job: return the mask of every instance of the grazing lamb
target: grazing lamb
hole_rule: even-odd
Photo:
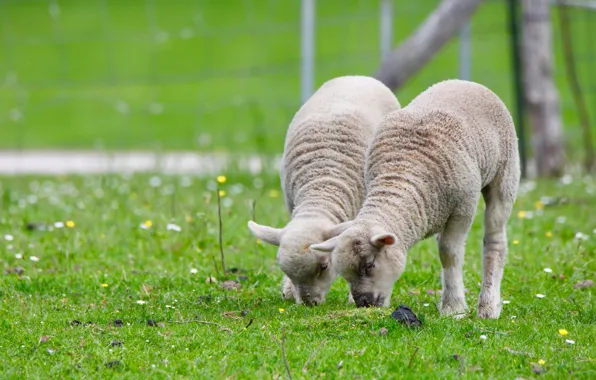
[[[494,93],[482,85],[462,80],[446,80],[431,86],[405,107],[386,116],[378,129],[367,153],[365,176],[367,196],[359,213],[344,231],[324,242],[310,247],[331,256],[339,274],[350,283],[351,293],[357,306],[388,306],[393,286],[404,270],[408,250],[417,242],[436,234],[442,270],[442,292],[440,312],[447,315],[460,315],[466,311],[462,270],[467,235],[475,216],[481,193],[486,203],[484,219],[483,278],[478,305],[478,316],[485,318],[498,318],[501,310],[500,287],[507,250],[506,225],[515,200],[520,174],[516,132],[510,115],[505,105]]]
[[[291,220],[284,228],[275,228],[259,225],[252,221],[248,221],[248,227],[257,238],[267,243],[278,246],[277,259],[281,269],[285,274],[282,284],[283,297],[309,305],[321,304],[337,275],[327,254],[320,255],[308,249],[310,245],[321,242],[342,231],[342,224],[354,218],[364,199],[364,171],[365,153],[375,130],[386,114],[401,107],[393,93],[382,83],[371,77],[359,76],[345,76],[332,79],[323,84],[299,110],[294,117],[287,132],[280,175],[287,208]]]

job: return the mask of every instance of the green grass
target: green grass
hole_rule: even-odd
[[[230,150],[246,152],[280,153],[286,128],[299,106],[299,0],[249,0],[245,1],[195,0],[151,0],[59,1],[59,17],[51,19],[47,2],[40,0],[0,0],[0,148],[194,149],[203,151]],[[316,87],[331,77],[348,74],[373,74],[379,65],[378,30],[378,1],[350,0],[317,0]],[[472,78],[494,90],[514,112],[511,63],[505,0],[486,0],[472,17]],[[396,93],[402,104],[406,104],[416,95],[437,81],[458,76],[458,40],[457,36],[422,70]],[[589,36],[593,34],[594,12],[571,10],[574,41],[581,81],[588,93],[588,108],[594,108],[594,57]],[[579,148],[581,140],[576,113],[564,73],[557,16],[552,12],[556,61],[555,74],[560,91],[569,148]],[[393,41],[397,44],[412,32],[437,4],[436,0],[395,2]],[[568,149],[571,156],[580,156],[581,149]]]
[[[215,272],[213,260],[219,263],[217,204],[214,179],[162,176],[160,187],[151,187],[151,176],[4,177],[0,186],[0,378],[140,378],[285,378],[281,346],[284,325],[287,359],[293,378],[451,378],[531,378],[539,370],[547,379],[595,377],[596,304],[594,289],[574,290],[574,283],[595,278],[596,221],[595,178],[575,178],[569,185],[545,181],[519,197],[508,227],[510,249],[502,287],[502,298],[508,301],[499,320],[480,320],[473,315],[457,321],[438,315],[438,296],[427,291],[440,289],[440,264],[432,238],[420,243],[411,250],[404,276],[396,283],[390,308],[357,309],[347,303],[347,284],[341,277],[333,286],[325,304],[311,309],[280,298],[281,273],[275,262],[275,248],[256,244],[245,225],[251,214],[251,200],[257,199],[256,220],[278,226],[288,221],[276,174],[264,174],[257,178],[231,171],[223,185],[223,239],[227,266],[238,271],[225,277]],[[468,240],[465,271],[468,304],[474,309],[481,279],[482,203]],[[399,303],[409,305],[424,323],[420,330],[407,329],[388,316]],[[244,276],[239,290],[224,290],[217,284],[205,283],[210,275],[221,281]],[[73,221],[76,226],[30,231],[25,226],[31,222],[51,225],[58,221]],[[553,199],[538,216],[536,202],[547,195]],[[181,226],[182,232],[166,230],[167,222]],[[577,231],[590,236],[585,242],[575,239]],[[147,219],[153,223],[149,230],[139,228]],[[376,334],[382,327],[388,330],[386,337]],[[561,337],[558,329],[566,329],[570,334]],[[305,373],[300,370],[313,354]],[[518,217],[519,211],[526,211],[526,218]],[[149,318],[159,325],[148,327]],[[195,319],[220,325],[201,324]],[[106,363],[118,361],[111,369]],[[124,326],[114,326],[118,318]]]

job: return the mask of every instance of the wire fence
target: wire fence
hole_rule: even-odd
[[[326,80],[337,75],[374,73],[389,46],[395,46],[413,31],[440,2],[436,0],[399,1],[335,0],[124,0],[0,0],[0,149],[65,148],[221,151],[252,153],[280,153],[287,125],[305,97]],[[514,97],[506,0],[485,0],[465,28],[428,65],[396,93],[403,105],[433,83],[447,78],[462,77],[483,83],[495,91],[513,111]],[[596,109],[593,35],[596,29],[594,12],[583,1],[580,7],[569,8],[577,64],[593,118]],[[572,145],[581,138],[575,105],[570,94],[562,63],[558,24],[553,16],[557,84],[560,90],[567,136]],[[301,15],[314,15],[309,25]],[[312,45],[305,46],[310,31]]]

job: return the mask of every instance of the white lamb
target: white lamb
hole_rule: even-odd
[[[321,304],[337,275],[327,254],[320,255],[308,249],[311,244],[319,243],[342,231],[342,224],[354,218],[364,199],[364,171],[365,153],[375,130],[386,114],[401,107],[394,95],[385,85],[373,78],[362,76],[345,76],[332,79],[323,84],[299,110],[289,125],[284,148],[280,176],[287,209],[290,214],[290,221],[283,229],[259,225],[252,221],[248,221],[248,227],[257,238],[267,243],[278,246],[277,261],[285,275],[282,281],[282,291],[285,298],[311,305]]]
[[[478,304],[478,315],[483,318],[498,318],[501,310],[500,289],[507,249],[506,225],[516,197],[520,174],[517,140],[515,128],[506,106],[493,92],[480,84],[458,80],[448,80],[433,85],[414,99],[409,105],[388,115],[381,124],[367,153],[365,174],[367,193],[365,201],[357,216],[342,233],[310,248],[331,254],[339,274],[350,283],[351,293],[357,306],[388,306],[393,286],[404,270],[408,250],[417,242],[438,233],[438,249],[442,267],[442,292],[440,310],[443,314],[460,316],[467,310],[462,273],[466,238],[476,213],[481,193],[486,203],[484,219],[483,278]]]

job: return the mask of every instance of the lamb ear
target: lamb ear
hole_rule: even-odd
[[[252,221],[248,221],[248,227],[251,231],[255,237],[269,244],[279,246],[283,229],[281,229],[260,225]]]
[[[382,233],[378,234],[372,236],[370,240],[371,243],[375,246],[380,249],[384,246],[390,245],[394,245],[397,241],[397,238],[395,234],[387,232]]]
[[[334,226],[330,229],[328,229],[325,233],[326,238],[329,239],[335,237],[339,235],[349,228],[349,227],[353,225],[353,221],[347,221]]]
[[[336,236],[334,237],[321,243],[310,245],[310,247],[309,248],[316,251],[329,252],[333,251],[336,245],[338,237]]]
[[[323,263],[331,261],[330,260],[330,255],[331,255],[330,251],[323,251],[313,250],[313,252],[315,255],[319,263]]]

